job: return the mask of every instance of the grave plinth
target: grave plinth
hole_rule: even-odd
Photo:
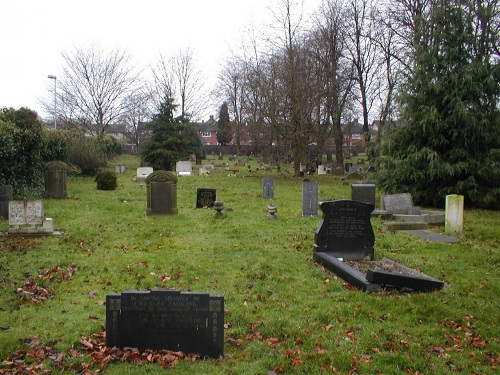
[[[155,171],[148,175],[145,181],[147,186],[147,215],[155,215],[176,214],[178,213],[177,204],[177,178],[174,173],[160,170],[159,171]]]
[[[68,166],[66,163],[59,161],[53,161],[45,164],[45,171],[44,175],[45,187],[45,196],[52,198],[67,198],[67,176]]]
[[[193,353],[208,357],[216,358],[223,356],[224,336],[224,296],[220,295],[213,296],[205,293],[183,292],[176,290],[153,290],[151,291],[125,291],[121,293],[108,294],[106,298],[106,346],[111,347],[134,347],[142,351],[146,349],[181,351],[187,354]]]

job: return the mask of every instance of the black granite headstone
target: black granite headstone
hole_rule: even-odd
[[[8,219],[9,217],[9,201],[13,200],[12,191],[12,186],[10,185],[0,185],[0,219]]]
[[[346,260],[360,260],[368,256],[373,260],[374,252],[373,248],[375,239],[373,230],[370,220],[370,214],[375,209],[374,205],[367,204],[350,200],[338,200],[336,201],[328,201],[320,203],[320,207],[323,212],[323,216],[315,233],[315,242],[314,247],[316,252],[330,253],[338,258],[342,258]]]
[[[375,198],[376,188],[375,184],[351,184],[351,200],[368,204],[375,205]]]
[[[223,356],[224,336],[224,296],[220,295],[214,296],[202,293],[182,292],[175,290],[154,290],[152,291],[125,291],[121,293],[108,294],[106,298],[106,346],[111,347],[135,347],[142,351],[146,349],[181,351],[187,354],[194,353],[203,356],[215,358]]]
[[[216,189],[201,188],[197,188],[196,208],[203,208],[205,207],[212,208],[216,199]]]

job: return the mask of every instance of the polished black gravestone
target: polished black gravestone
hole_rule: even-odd
[[[212,208],[216,199],[216,189],[201,188],[197,188],[196,208],[206,208],[204,207]]]
[[[357,261],[367,258],[374,259],[374,245],[375,239],[369,216],[374,209],[374,205],[349,200],[321,201],[320,206],[323,216],[315,233],[314,256],[315,260],[347,282],[361,290],[370,291],[376,291],[380,290],[380,285],[372,283],[366,279],[366,275],[344,263],[344,260]]]
[[[224,335],[224,296],[220,295],[213,296],[205,293],[183,292],[176,290],[154,290],[150,291],[125,291],[121,293],[107,294],[106,299],[106,346],[111,347],[134,347],[142,351],[146,349],[179,351],[197,354],[203,357],[218,358],[223,355]]]
[[[315,252],[322,252],[329,253],[338,258],[342,258],[346,260],[361,260],[368,256],[373,260],[374,252],[373,246],[375,239],[370,220],[370,215],[374,208],[374,205],[367,204],[350,200],[322,201],[319,206],[324,214],[315,233]]]

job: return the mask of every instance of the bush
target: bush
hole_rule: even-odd
[[[42,153],[43,160],[46,162],[55,160],[62,161],[66,163],[68,162],[68,139],[67,132],[63,131],[57,131],[45,129],[44,132],[44,145]]]
[[[86,136],[81,132],[75,131],[70,134],[68,141],[68,163],[77,167],[83,175],[87,175],[92,176],[97,174],[100,168],[104,167],[106,164],[106,157],[96,138]]]
[[[116,174],[114,171],[110,170],[100,170],[97,174],[95,180],[97,184],[97,189],[100,190],[115,190],[117,186],[117,179]]]
[[[115,157],[119,156],[122,154],[123,146],[117,139],[111,136],[107,135],[105,135],[103,139],[103,143],[102,147],[107,159],[111,159]]]

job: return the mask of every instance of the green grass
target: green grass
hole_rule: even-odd
[[[127,165],[127,173],[118,177],[118,188],[113,191],[98,191],[93,178],[68,177],[69,200],[44,199],[45,216],[53,218],[55,229],[64,231],[66,235],[32,239],[4,237],[0,241],[0,360],[11,358],[16,351],[27,348],[23,339],[39,335],[41,344],[55,346],[59,352],[69,353],[72,348],[79,349],[79,338],[101,331],[104,323],[106,294],[130,289],[173,288],[225,295],[225,358],[181,363],[175,368],[175,374],[266,374],[274,369],[289,374],[355,373],[360,374],[433,374],[457,371],[469,374],[495,374],[500,354],[499,302],[500,284],[498,277],[500,237],[500,212],[465,210],[465,231],[457,244],[428,242],[410,235],[382,233],[382,220],[371,219],[376,234],[375,259],[387,257],[445,281],[449,286],[436,293],[366,293],[346,288],[342,281],[312,261],[314,234],[320,218],[301,218],[301,180],[285,172],[259,172],[250,176],[243,167],[237,177],[228,177],[229,171],[218,169],[209,177],[178,177],[178,216],[146,216],[146,186],[132,181],[138,162],[134,157],[122,157],[115,163]],[[350,186],[333,176],[310,176],[311,181],[319,182],[319,199],[350,199]],[[213,210],[194,208],[197,187],[217,188],[217,198],[224,201],[226,209],[224,218],[213,217]],[[35,280],[53,293],[53,297],[40,304],[22,303],[16,291],[27,280]],[[262,199],[262,180],[263,176],[275,178],[275,202],[278,207],[279,220],[267,219],[267,200]],[[110,374],[164,373],[158,365],[109,364],[103,373]],[[58,266],[64,269],[73,263],[77,270],[67,279],[42,280],[37,276]],[[66,356],[67,363],[75,362],[78,366],[91,360],[81,350],[77,357]],[[51,367],[47,359],[44,365],[56,374],[63,371]],[[8,230],[8,222],[2,221],[0,231]]]

